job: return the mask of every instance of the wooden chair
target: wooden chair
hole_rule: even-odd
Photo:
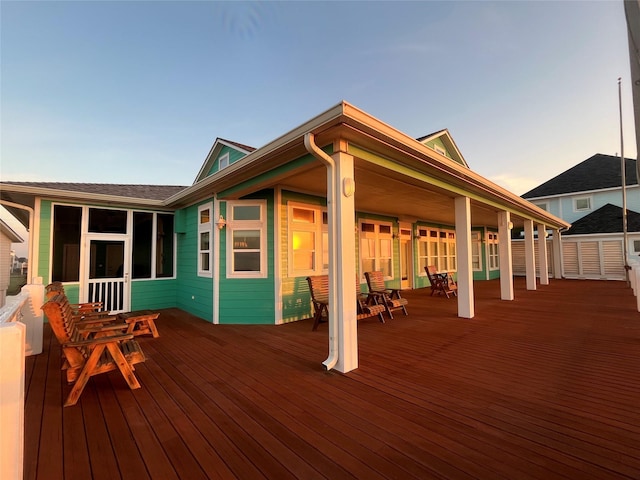
[[[309,288],[314,309],[314,323],[312,329],[315,332],[321,322],[327,321],[328,317],[329,293],[329,282],[328,275],[321,275],[307,277]],[[367,295],[361,292],[358,278],[356,277],[356,286],[357,320],[378,316],[381,323],[385,323],[383,313],[385,309],[384,305],[369,304]]]
[[[368,286],[371,298],[378,304],[383,304],[390,318],[393,319],[392,311],[400,309],[403,311],[404,315],[408,315],[406,308],[408,300],[402,297],[399,289],[395,289],[387,288],[384,281],[384,277],[382,271],[374,271],[370,272],[365,272],[365,276]]]
[[[457,296],[457,285],[453,279],[452,273],[437,273],[437,269],[434,265],[424,267],[431,285],[431,297],[435,293],[440,294],[444,294],[448,299],[450,295]]]
[[[122,324],[122,328],[127,334],[131,334],[135,336],[150,334],[155,338],[159,337],[159,333],[155,324],[155,320],[159,317],[159,313],[155,313],[148,311],[123,313],[113,316],[103,310],[101,302],[95,302],[75,304],[69,303],[63,286],[61,282],[53,282],[45,287],[45,291],[47,298],[51,298],[57,295],[61,295],[67,298],[67,303],[72,312],[72,315],[76,321],[103,323],[114,323],[118,322]]]
[[[71,406],[76,404],[90,377],[118,369],[131,389],[138,389],[140,385],[133,371],[134,365],[145,361],[145,357],[137,341],[133,339],[133,335],[120,334],[95,338],[84,338],[82,334],[69,315],[70,310],[64,307],[66,298],[61,295],[57,295],[48,300],[42,308],[48,319],[53,332],[61,346],[65,361],[63,367],[66,371],[67,382],[74,384],[63,406]]]

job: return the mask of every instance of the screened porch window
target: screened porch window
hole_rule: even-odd
[[[132,279],[164,278],[173,277],[174,263],[174,241],[173,222],[174,218],[172,214],[167,214],[147,212],[133,212]]]
[[[55,205],[53,209],[52,281],[71,282],[79,281],[82,213],[82,207],[59,205]]]

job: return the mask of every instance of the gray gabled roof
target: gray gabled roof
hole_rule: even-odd
[[[563,235],[574,235],[604,233],[623,233],[623,212],[622,208],[611,204],[607,204],[574,222],[569,230],[563,233]],[[627,212],[627,232],[640,232],[640,213],[629,210]]]
[[[41,182],[18,182],[8,181],[3,183],[7,184],[46,189],[54,191],[63,191],[103,195],[150,200],[157,200],[162,201],[181,191],[187,187],[183,186],[145,185],[119,184],[79,183]]]
[[[621,161],[619,157],[601,154],[597,154],[538,186],[522,195],[523,198],[536,198],[571,193],[590,191],[610,188],[621,187],[622,183],[621,176]],[[626,186],[638,184],[636,172],[636,160],[625,157],[625,164]]]

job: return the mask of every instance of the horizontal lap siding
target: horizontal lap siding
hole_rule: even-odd
[[[177,233],[177,276],[175,296],[176,306],[192,314],[209,321],[213,321],[213,281],[211,277],[201,277],[197,275],[198,239],[198,204],[184,210],[184,233]],[[214,236],[218,233],[214,232]]]
[[[157,279],[159,280],[137,281],[131,283],[131,311],[147,309],[153,309],[170,308],[176,305],[176,288],[177,280],[173,279]]]
[[[227,278],[226,245],[226,238],[223,234],[220,241],[220,260],[218,272],[220,276],[219,293],[219,324],[275,324],[275,289],[274,280],[275,276],[274,253],[274,202],[273,193],[263,191],[245,199],[267,199],[267,278]],[[226,203],[222,202],[221,210],[226,210]]]

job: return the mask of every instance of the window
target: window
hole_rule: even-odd
[[[227,153],[219,157],[218,164],[218,170],[221,170],[229,166],[230,162],[229,155],[229,153]]]
[[[211,255],[211,248],[212,244],[211,240],[212,236],[212,228],[213,224],[212,220],[213,208],[212,204],[208,203],[200,206],[198,209],[198,276],[212,276]]]
[[[328,229],[327,214],[318,207],[313,207],[305,205],[289,204],[288,212],[289,224],[288,228],[289,236],[289,276],[299,276],[320,274],[328,270]]]
[[[498,234],[490,232],[487,235],[488,261],[489,266],[489,270],[495,270],[499,269],[499,255]]]
[[[162,278],[173,277],[174,253],[174,241],[173,222],[174,218],[172,214],[166,214],[146,212],[133,212],[132,279]],[[155,254],[155,265],[151,261]]]
[[[575,198],[574,201],[574,210],[577,211],[586,211],[591,210],[591,198],[589,197],[582,197],[580,198]]]
[[[227,203],[227,277],[232,278],[265,278],[267,274],[267,249],[266,238],[267,234],[266,213],[266,201],[236,201]]]
[[[82,216],[82,207],[55,205],[53,212],[52,281],[70,282],[79,281],[81,232]]]
[[[162,214],[158,213],[156,216],[156,277],[161,278],[174,277],[174,215],[170,214]]]
[[[434,265],[438,272],[453,272],[457,270],[456,256],[455,232],[447,230],[441,230],[420,227],[418,230],[418,251],[420,275],[426,275],[424,267]]]
[[[132,279],[152,278],[151,268],[153,224],[153,213],[143,212],[133,212],[133,234],[132,257]]]
[[[88,231],[92,233],[102,233],[125,234],[127,233],[127,211],[123,210],[102,209],[94,208],[89,208],[89,222]]]
[[[380,223],[367,221],[360,223],[360,248],[361,272],[376,271],[382,271],[386,279],[393,279],[393,246],[392,227],[390,223]]]
[[[540,203],[535,203],[536,206],[543,210],[548,211],[548,206],[547,202],[542,202]]]
[[[472,268],[474,271],[478,271],[482,270],[481,245],[481,233],[477,231],[473,231],[471,234],[471,241],[472,253],[471,257],[472,261]]]
[[[633,243],[633,249],[635,254],[640,254],[640,240],[634,240]]]

